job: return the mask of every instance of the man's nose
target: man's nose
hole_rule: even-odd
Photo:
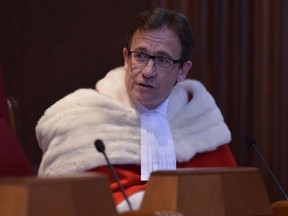
[[[146,77],[155,77],[156,75],[156,69],[154,63],[155,65],[154,60],[155,59],[150,58],[147,63],[144,67],[142,71],[142,74]]]

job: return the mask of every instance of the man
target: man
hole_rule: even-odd
[[[181,167],[205,167],[236,166],[235,161],[227,144],[231,141],[231,134],[223,119],[222,115],[214,100],[202,84],[195,80],[186,79],[187,74],[192,65],[191,56],[194,40],[190,25],[183,15],[175,11],[171,11],[161,8],[157,8],[142,13],[133,22],[127,35],[125,48],[123,49],[124,65],[111,71],[101,80],[96,85],[96,91],[92,89],[80,89],[60,100],[48,109],[38,123],[36,133],[39,144],[43,152],[43,157],[38,174],[44,176],[83,171],[94,171],[103,172],[110,176],[112,182],[111,186],[118,210],[123,212],[126,204],[107,166],[103,156],[94,149],[94,143],[95,139],[102,139],[106,147],[106,151],[132,204],[134,210],[139,208],[147,180],[153,171],[162,169],[171,170]]]

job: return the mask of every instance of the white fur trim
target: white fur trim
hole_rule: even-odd
[[[215,150],[216,148],[225,143],[229,143],[231,140],[231,135],[229,130],[223,119],[222,115],[213,98],[201,83],[195,80],[185,80],[177,85],[172,92],[168,112],[171,129],[176,150],[176,156],[178,161],[181,162],[189,160],[197,153]],[[187,99],[189,94],[194,96],[188,104]]]
[[[102,139],[106,146],[106,151],[113,164],[135,164],[139,163],[140,147],[140,120],[134,109],[122,106],[120,102],[113,102],[114,100],[91,89],[80,89],[62,99],[48,109],[38,123],[36,127],[36,134],[40,147],[44,153],[39,171],[39,175],[50,175],[74,172],[90,169],[96,166],[106,165],[103,155],[97,152],[94,146],[95,139]],[[123,157],[123,155],[129,155],[129,157]]]
[[[94,143],[96,139],[102,139],[105,144],[108,156],[113,164],[140,164],[140,157],[141,153],[140,142],[140,121],[138,112],[135,109],[129,98],[124,84],[125,80],[125,72],[122,66],[108,73],[106,77],[98,82],[96,88],[98,92],[92,89],[80,89],[68,95],[51,106],[46,111],[39,121],[36,127],[36,135],[39,145],[43,152],[43,157],[39,171],[39,175],[53,175],[87,170],[98,166],[107,165],[103,156],[95,150]],[[216,105],[214,100],[202,84],[194,80],[187,80],[177,84],[172,91],[168,108],[168,121],[170,125],[176,151],[177,161],[181,162],[190,160],[197,152],[211,151],[223,144],[230,142],[231,138],[231,134],[224,121],[220,111]],[[193,99],[189,102],[188,98],[189,94],[193,95]]]
[[[139,210],[145,193],[144,191],[140,191],[135,193],[128,198],[131,206],[132,210],[135,211]],[[119,214],[130,211],[128,204],[126,200],[123,200],[121,203],[116,206],[116,207],[118,214]]]

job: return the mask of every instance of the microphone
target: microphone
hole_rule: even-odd
[[[255,139],[251,136],[249,135],[245,135],[244,139],[246,143],[248,146],[252,146],[261,160],[264,165],[268,171],[274,182],[276,184],[279,191],[283,196],[287,201],[288,199],[288,198],[286,194],[276,178],[272,172],[270,168],[262,155],[258,149],[256,145],[256,143]]]
[[[121,192],[127,203],[129,207],[129,210],[132,211],[132,208],[128,198],[124,190],[122,185],[121,184],[118,177],[105,152],[105,147],[103,141],[99,139],[97,139],[94,144],[98,152],[102,153],[104,156],[109,168],[112,173],[113,177],[116,181]]]

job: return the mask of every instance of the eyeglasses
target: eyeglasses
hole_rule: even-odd
[[[171,70],[174,64],[179,63],[183,60],[179,59],[181,60],[175,60],[170,58],[159,56],[152,56],[141,52],[135,51],[128,51],[128,55],[131,56],[133,64],[140,67],[145,67],[151,58],[154,62],[154,65],[157,70]]]

